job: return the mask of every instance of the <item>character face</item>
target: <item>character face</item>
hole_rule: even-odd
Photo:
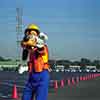
[[[38,35],[38,33],[34,30],[29,30],[24,33],[28,36],[29,35],[39,36]]]
[[[38,36],[37,32],[33,30],[29,32],[31,33],[29,34],[35,35],[33,36]]]
[[[34,30],[29,30],[27,31],[26,31],[25,35],[22,41],[22,46],[26,47],[24,46],[33,47],[36,45],[36,38],[38,35],[38,33]]]

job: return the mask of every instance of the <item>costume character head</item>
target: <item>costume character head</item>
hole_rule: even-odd
[[[24,36],[23,40],[21,41],[21,45],[23,48],[22,56],[22,60],[27,60],[29,49],[33,49],[35,47],[39,48],[41,51],[41,49],[44,45],[46,41],[47,39],[48,41],[48,38],[46,34],[42,32],[40,32],[40,30],[38,26],[34,24],[29,24],[31,25],[27,25],[29,26],[25,29]]]
[[[34,24],[32,24],[28,25],[28,26],[25,30],[23,40],[21,41],[21,45],[23,48],[22,56],[22,60],[26,60],[28,56],[28,50],[34,48],[35,45],[36,47],[37,39],[38,35],[40,34],[40,30],[38,26]]]

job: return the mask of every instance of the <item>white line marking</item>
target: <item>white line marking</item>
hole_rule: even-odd
[[[7,83],[8,82],[4,83],[6,82],[1,82],[0,84],[1,84],[13,87],[14,85],[15,84]],[[16,85],[16,87],[23,88],[24,88],[24,86],[18,85]]]
[[[11,94],[8,94],[8,96],[6,96],[2,94],[0,94],[0,97],[5,98],[7,98],[11,96]]]

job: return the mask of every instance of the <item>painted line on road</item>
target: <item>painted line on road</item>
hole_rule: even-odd
[[[0,97],[4,98],[8,98],[11,97],[11,94],[8,94],[8,96],[6,96],[0,93]]]
[[[13,87],[14,85],[14,84],[2,82],[0,84],[9,86]],[[16,85],[16,87],[23,88],[24,88],[24,86],[18,85]]]
[[[3,80],[3,82],[25,82],[25,80],[18,81],[12,80]]]
[[[21,82],[25,82],[26,80],[14,81],[16,80],[3,80],[3,82],[13,82],[13,83],[17,82],[17,83]],[[56,80],[50,80],[50,82],[54,82]]]

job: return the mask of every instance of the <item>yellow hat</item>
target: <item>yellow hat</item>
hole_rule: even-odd
[[[29,24],[25,30],[24,34],[25,33],[26,35],[27,31],[34,30],[38,33],[36,34],[39,35],[40,34],[40,30],[38,26],[34,24]]]
[[[29,24],[27,28],[28,29],[38,30],[39,31],[40,30],[38,26],[34,24]]]

